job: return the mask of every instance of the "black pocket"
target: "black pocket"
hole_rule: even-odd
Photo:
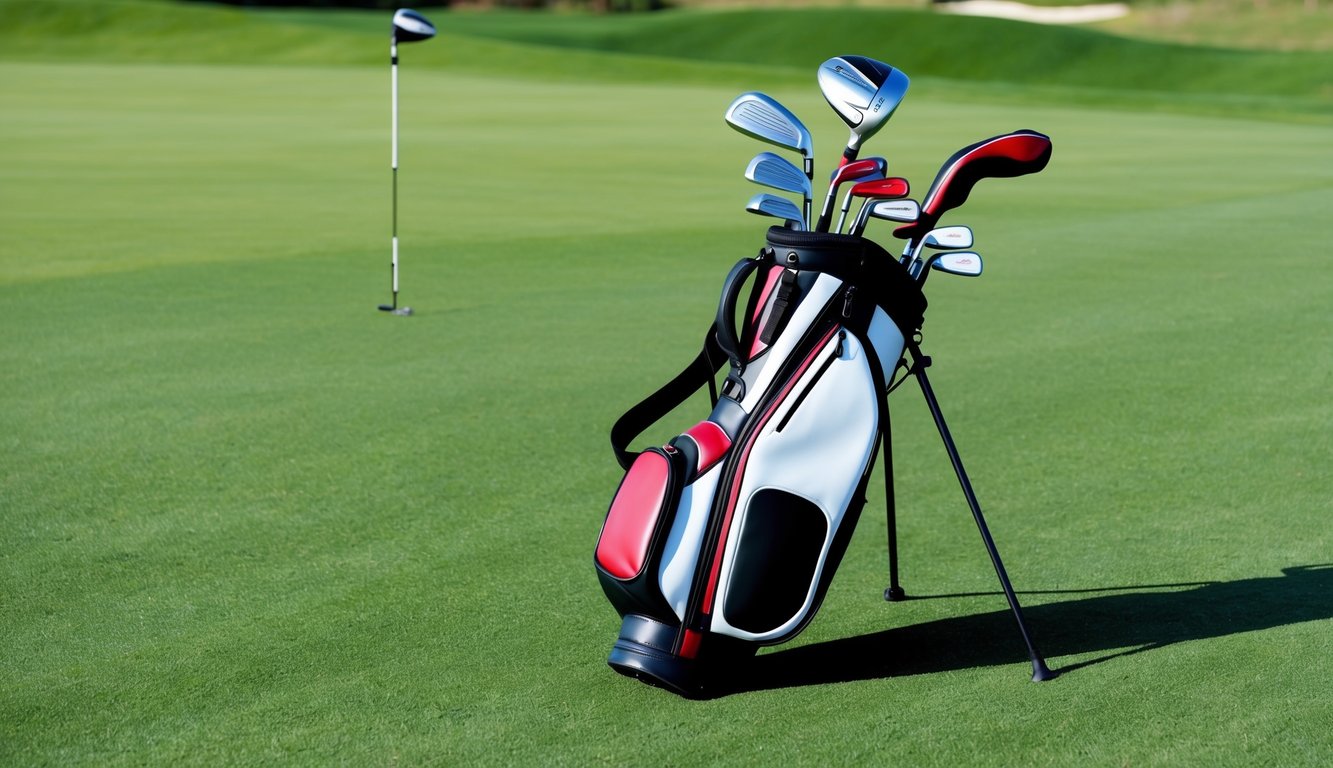
[[[778,489],[763,489],[753,494],[745,514],[727,587],[723,616],[732,627],[757,634],[771,632],[794,618],[804,605],[814,580],[828,530],[827,519],[819,507],[805,498]]]

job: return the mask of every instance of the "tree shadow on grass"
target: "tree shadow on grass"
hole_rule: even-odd
[[[1132,586],[1083,591],[1027,592],[1019,595],[1111,593],[1023,607],[1037,647],[1057,672],[1067,673],[1112,659],[1178,643],[1333,618],[1333,565],[1311,565],[1283,569],[1283,576],[1178,585]],[[1026,662],[1027,655],[1011,613],[1005,608],[988,613],[945,619],[758,655],[729,687],[729,693],[885,678]],[[1099,652],[1104,655],[1061,667],[1051,659]],[[917,600],[956,598],[969,594],[913,597]],[[1148,591],[1144,590],[1190,587],[1180,591]],[[1004,607],[1000,592],[994,594]]]

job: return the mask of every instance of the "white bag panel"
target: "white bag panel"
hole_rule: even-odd
[[[712,632],[755,641],[774,640],[793,630],[811,609],[817,584],[832,543],[873,452],[878,432],[879,401],[866,355],[858,341],[850,334],[841,340],[842,354],[819,376],[823,361],[838,348],[839,339],[835,336],[768,421],[749,454],[736,512],[729,530],[712,617]],[[731,571],[750,500],[757,491],[768,488],[779,489],[810,500],[823,512],[829,525],[813,580],[809,586],[801,609],[780,627],[758,635],[729,625],[723,613]],[[780,432],[776,430],[788,411],[817,375],[818,379]]]
[[[705,533],[715,491],[725,462],[718,462],[714,467],[684,488],[665,546],[659,573],[660,590],[679,619],[683,620],[701,546]]]
[[[881,308],[876,306],[868,332],[868,337],[880,361],[886,385],[890,382],[898,362],[902,358],[905,341],[901,332],[897,326]]]
[[[842,288],[843,282],[827,274],[820,274],[809,291],[801,300],[781,333],[765,354],[762,370],[753,385],[748,388],[741,402],[742,409],[752,414],[757,403],[765,394],[782,362],[789,357],[793,348],[801,339],[807,327],[812,324],[832,296]]]

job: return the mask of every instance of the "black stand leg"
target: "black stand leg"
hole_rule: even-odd
[[[929,357],[922,355],[915,341],[909,343],[914,363],[913,369],[945,446],[978,528],[1030,656],[1034,682],[1052,679],[1056,674],[1048,668],[1032,642],[1021,608],[984,519],[979,505],[925,372],[931,362]]]
[[[884,592],[884,599],[891,602],[904,601],[906,596],[899,583],[897,538],[896,529],[896,509],[893,479],[893,467],[891,443],[891,427],[887,407],[883,408],[884,422],[882,434],[882,444],[884,457],[883,466],[885,485],[889,568],[890,583]]]

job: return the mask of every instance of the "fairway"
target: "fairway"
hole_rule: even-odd
[[[1170,111],[1158,96],[1061,99],[1041,87],[925,79],[865,152],[884,155],[922,198],[938,165],[960,146],[1019,127],[1053,138],[1052,163],[1038,176],[984,181],[946,224],[970,224],[987,267],[980,280],[933,276],[923,333],[934,385],[1054,681],[1038,685],[920,394],[909,384],[892,395],[903,585],[914,600],[887,604],[883,493],[876,469],[866,510],[820,614],[794,642],[762,651],[742,691],[690,702],[619,676],[604,664],[620,623],[593,574],[592,547],[620,475],[606,436],[613,420],[693,359],[730,265],[759,248],[768,222],[745,213],[745,162],[764,147],[726,128],[721,113],[740,90],[772,92],[815,133],[818,174],[830,168],[847,136],[806,70],[732,62],[709,64],[588,51],[569,54],[494,38],[476,18],[476,38],[436,40],[402,51],[400,217],[403,319],[375,311],[388,298],[390,203],[387,20],[370,35],[359,15],[305,28],[307,48],[248,59],[185,46],[155,60],[130,32],[69,60],[0,46],[0,539],[0,765],[1119,765],[1318,766],[1333,760],[1333,543],[1328,522],[1333,489],[1333,278],[1324,263],[1333,226],[1333,132],[1326,92],[1265,121],[1196,90]],[[663,441],[704,415],[696,401],[650,436]],[[484,49],[509,55],[494,71],[450,57]],[[219,38],[259,50],[266,39],[217,25]],[[897,251],[884,221],[867,233]]]

